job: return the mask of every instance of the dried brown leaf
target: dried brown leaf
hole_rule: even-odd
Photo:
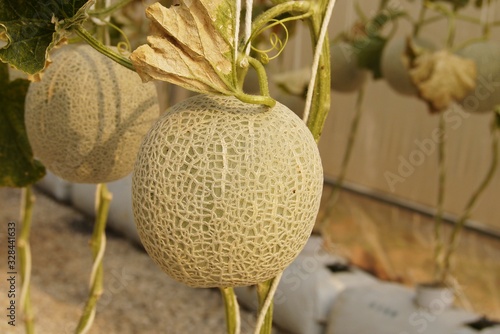
[[[432,112],[442,111],[449,107],[453,101],[460,101],[464,98],[475,88],[477,72],[475,63],[471,60],[465,59],[455,55],[446,50],[443,50],[432,53],[424,53],[414,58],[410,65],[409,73],[413,82],[417,87],[420,97],[427,102]]]
[[[194,91],[210,93],[217,92],[226,94],[233,90],[230,84],[233,58],[231,40],[226,39],[232,25],[228,23],[229,28],[220,27],[220,20],[217,11],[224,7],[224,1],[212,1],[208,7],[203,6],[204,1],[195,1],[183,0],[180,5],[167,8],[158,3],[150,5],[145,13],[152,23],[152,35],[148,37],[148,45],[142,45],[133,52],[130,57],[138,73],[145,82],[154,79],[173,83]]]

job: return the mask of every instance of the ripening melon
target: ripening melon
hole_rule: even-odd
[[[142,138],[159,115],[159,109],[156,89],[153,83],[144,84],[136,73],[116,63],[87,45],[69,45],[58,50],[52,58],[53,63],[46,69],[40,82],[31,83],[26,97],[25,112],[25,119],[27,134],[35,156],[54,174],[70,182],[83,183],[97,183],[114,181],[127,175],[132,171],[138,149]]]
[[[402,95],[414,96],[418,94],[418,90],[411,80],[408,69],[403,62],[403,58],[407,41],[406,38],[395,38],[389,42],[384,48],[381,60],[381,69],[382,75],[391,88]],[[433,50],[435,48],[432,43],[426,40],[418,39],[413,40],[413,41],[417,47]]]
[[[274,277],[288,266],[304,246],[312,230],[319,207],[323,181],[322,165],[316,143],[305,124],[288,108],[278,102],[274,108],[244,103],[233,97],[209,95],[197,95],[174,106],[161,116],[145,137],[139,151],[133,174],[133,211],[140,238],[150,257],[171,277],[192,287],[223,287],[252,285]]]
[[[471,59],[476,63],[477,73],[476,86],[475,90],[466,97],[460,102],[465,110],[471,112],[485,112],[492,111],[496,105],[500,105],[500,44],[495,42],[487,41],[482,41],[467,46],[457,52],[457,54],[465,58]]]
[[[331,72],[331,89],[340,92],[346,93],[358,90],[366,81],[368,77],[368,71],[358,67],[358,61],[356,51],[350,44],[343,42],[332,44],[330,48]]]

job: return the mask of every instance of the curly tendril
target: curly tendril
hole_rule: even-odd
[[[259,54],[260,60],[263,64],[267,64],[270,61],[276,58],[281,54],[285,47],[288,41],[289,37],[289,33],[287,28],[284,23],[289,20],[285,19],[281,20],[272,19],[273,23],[267,25],[253,33],[247,41],[244,48],[246,48],[249,43],[258,36],[267,30],[274,27],[278,25],[282,26],[285,32],[285,37],[282,41],[279,36],[275,33],[271,33],[269,37],[269,42],[271,46],[267,49],[261,49],[251,46],[252,50]],[[269,53],[275,50],[276,52],[273,56],[269,56]]]

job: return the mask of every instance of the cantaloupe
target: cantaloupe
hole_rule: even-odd
[[[407,41],[406,38],[393,38],[384,48],[381,60],[381,67],[382,75],[391,88],[402,95],[414,96],[418,94],[417,88],[411,80],[408,69],[403,62],[403,57],[405,50]],[[422,39],[414,39],[413,41],[417,47],[434,50],[434,45],[429,41]]]
[[[458,51],[457,54],[465,58],[474,60],[477,70],[476,89],[461,101],[460,103],[466,111],[473,112],[485,112],[492,111],[496,105],[500,105],[500,44],[492,41],[484,41],[473,43]]]
[[[319,207],[323,183],[322,165],[316,143],[305,124],[290,110],[278,102],[274,108],[244,103],[233,97],[213,95],[197,95],[174,106],[159,119],[145,137],[139,151],[133,174],[133,211],[140,238],[150,257],[171,277],[192,287],[223,287],[252,285],[274,277],[290,264],[304,246],[312,230]]]
[[[346,93],[358,90],[368,78],[368,71],[359,67],[356,51],[350,44],[343,42],[338,43],[333,43],[330,48],[331,70],[331,89],[335,91]]]
[[[68,45],[58,50],[52,58],[53,63],[47,68],[40,82],[31,83],[26,98],[25,121],[29,140],[35,155],[51,172],[68,181],[79,183],[97,183],[114,181],[127,175],[132,171],[138,149],[142,138],[159,115],[159,109],[156,89],[153,83],[144,84],[136,73],[116,63],[87,45]]]

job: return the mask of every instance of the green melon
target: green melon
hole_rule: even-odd
[[[233,97],[209,95],[197,95],[174,106],[163,115],[146,136],[140,148],[133,176],[133,211],[140,238],[150,257],[171,277],[192,287],[223,287],[252,285],[274,277],[288,266],[304,246],[312,230],[319,207],[323,182],[322,166],[317,145],[307,127],[290,109],[279,103],[273,108],[244,103]]]
[[[417,87],[412,82],[407,68],[403,62],[403,57],[407,41],[406,38],[395,38],[388,43],[385,47],[382,54],[381,67],[382,75],[391,88],[397,92],[404,95],[413,96],[417,95],[418,93]],[[417,47],[425,48],[431,50],[435,49],[432,43],[425,40],[417,39],[413,41]]]
[[[71,45],[62,47],[53,57],[53,62],[45,71],[41,81],[30,84],[26,99],[25,119],[27,134],[35,156],[54,174],[68,181],[79,183],[97,183],[114,181],[127,175],[132,171],[139,146],[142,138],[159,115],[159,109],[156,89],[153,83],[143,84],[138,75],[106,57],[87,45]]]
[[[465,58],[474,60],[477,70],[476,89],[461,101],[460,103],[466,111],[473,112],[485,112],[492,111],[496,105],[500,105],[500,44],[495,42],[486,41],[470,44],[456,53]]]

